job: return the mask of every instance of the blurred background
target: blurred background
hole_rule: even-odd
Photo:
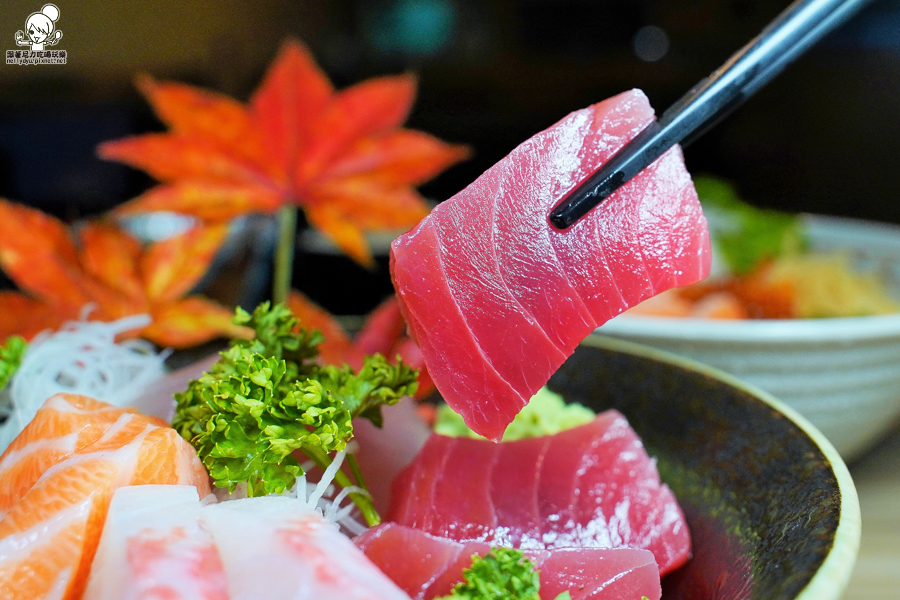
[[[168,0],[135,3],[122,0],[56,1],[62,15],[56,25],[65,35],[56,48],[67,50],[67,65],[0,65],[0,196],[34,205],[68,220],[93,214],[139,194],[153,182],[141,172],[95,158],[94,147],[103,140],[163,129],[132,84],[139,71],[211,88],[245,101],[287,35],[306,41],[338,88],[373,75],[411,71],[419,75],[420,93],[408,125],[474,147],[474,157],[427,184],[422,192],[437,201],[451,196],[524,139],[574,110],[635,86],[644,90],[659,113],[745,43],[788,4],[785,0],[431,0],[232,0],[227,2]],[[880,0],[796,63],[759,95],[685,151],[692,173],[714,173],[734,180],[746,198],[757,205],[900,223],[900,116],[900,0]],[[0,50],[16,49],[14,34],[44,2],[40,0],[4,0],[0,7]]]

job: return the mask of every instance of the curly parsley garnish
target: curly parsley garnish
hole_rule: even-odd
[[[483,557],[474,554],[471,567],[463,570],[464,581],[457,584],[449,595],[435,600],[539,600],[540,581],[539,574],[534,565],[520,550],[499,546]],[[563,592],[554,600],[570,600],[569,592]]]
[[[380,426],[382,421],[381,406],[394,404],[403,396],[415,393],[418,373],[400,361],[394,366],[379,354],[367,357],[358,374],[346,366],[320,366],[315,362],[318,352],[316,347],[323,339],[320,333],[299,328],[297,319],[281,304],[271,307],[267,301],[250,313],[238,308],[234,321],[255,330],[254,340],[234,340],[208,372],[190,383],[186,391],[175,395],[177,407],[172,426],[194,446],[217,486],[233,491],[239,483],[246,482],[249,496],[283,493],[305,472],[293,453],[297,450],[324,469],[332,462],[331,454],[345,449],[353,434],[352,418],[363,417]],[[369,524],[377,524],[380,520],[366,494],[351,494]],[[352,455],[348,455],[348,462],[358,481],[354,482],[340,469],[335,476],[335,482],[342,487],[353,485],[366,488]]]

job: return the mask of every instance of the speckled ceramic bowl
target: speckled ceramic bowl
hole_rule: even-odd
[[[900,421],[900,314],[852,318],[740,321],[620,316],[603,325],[599,331],[605,335],[649,345],[692,358],[728,372],[771,393],[796,409],[825,434],[847,461],[858,457]],[[876,270],[900,296],[900,227],[856,220],[806,215],[804,221],[813,247],[825,250],[842,249],[850,251],[861,268]]]
[[[570,399],[599,409],[615,408],[625,414],[657,461],[662,477],[675,492],[687,518],[693,536],[693,558],[686,566],[663,579],[663,600],[838,600],[851,574],[859,544],[860,518],[857,494],[845,465],[831,444],[800,415],[770,395],[709,367],[647,347],[594,335],[584,342],[551,380],[549,386]]]

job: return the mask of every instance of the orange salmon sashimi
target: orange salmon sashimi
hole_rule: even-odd
[[[0,596],[3,600],[76,599],[81,597],[100,536],[113,492],[121,486],[145,484],[184,484],[196,486],[201,497],[209,493],[208,475],[190,445],[160,419],[142,415],[130,409],[117,408],[83,396],[59,394],[47,400],[34,419],[0,458],[0,487],[3,505],[0,521]]]
[[[47,469],[99,439],[121,416],[127,409],[117,408],[85,396],[70,394],[58,394],[47,400],[36,417],[9,446],[0,458],[0,519],[4,516],[38,480]]]

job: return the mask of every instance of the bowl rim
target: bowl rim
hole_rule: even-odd
[[[840,516],[831,547],[827,555],[805,588],[796,596],[795,600],[840,600],[852,574],[859,549],[861,533],[861,516],[857,492],[848,468],[834,447],[821,432],[795,410],[772,395],[725,372],[685,357],[644,345],[594,333],[584,340],[582,344],[598,348],[617,351],[666,363],[713,378],[741,390],[758,399],[783,415],[808,436],[819,449],[832,468],[841,494]]]
[[[856,340],[875,340],[900,338],[900,313],[859,317],[841,317],[825,319],[812,319],[718,320],[698,318],[675,318],[671,317],[622,315],[605,323],[596,330],[600,334],[630,335],[645,338],[667,338],[697,341],[748,343],[799,342],[813,343],[826,342],[846,342]]]
[[[828,232],[837,230],[840,235],[845,235],[854,233],[868,237],[876,234],[881,240],[900,247],[900,225],[891,222],[879,221],[842,216],[803,212],[797,214],[804,226],[810,228],[811,232],[822,231]]]

